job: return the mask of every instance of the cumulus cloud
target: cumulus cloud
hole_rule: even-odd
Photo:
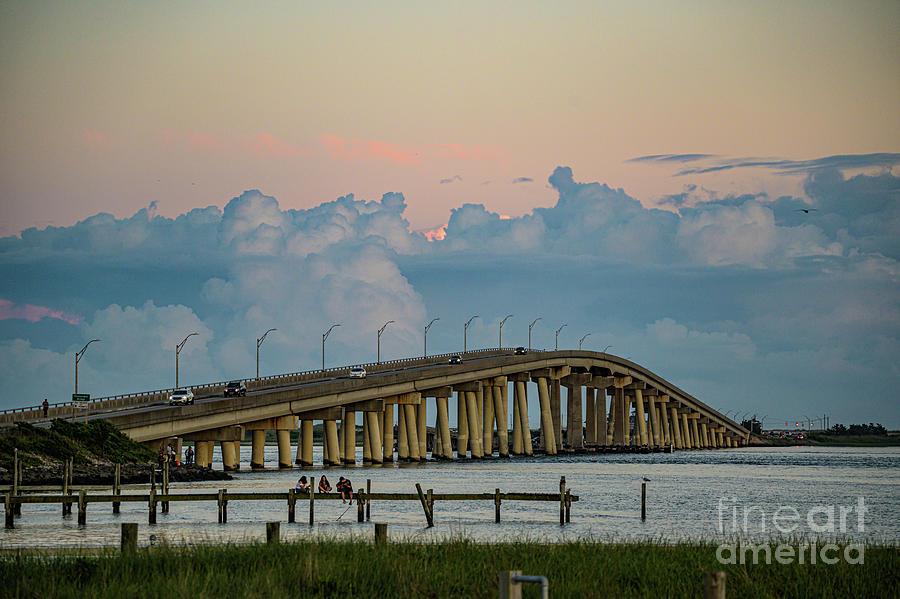
[[[559,345],[571,348],[589,330],[586,346],[632,358],[717,407],[796,411],[827,406],[831,413],[900,422],[898,407],[887,401],[899,381],[900,313],[898,309],[898,178],[888,173],[847,177],[835,170],[818,169],[807,177],[804,198],[771,198],[759,193],[722,197],[695,186],[669,204],[678,210],[648,210],[624,191],[598,182],[578,182],[569,167],[557,167],[547,180],[559,197],[554,205],[511,218],[467,202],[452,211],[446,226],[424,233],[410,232],[404,196],[391,192],[372,202],[345,196],[306,210],[283,210],[275,198],[253,189],[233,198],[224,208],[199,208],[170,220],[149,207],[124,220],[100,213],[69,227],[25,230],[20,236],[0,239],[0,298],[0,313],[40,319],[0,318],[0,366],[18,376],[0,381],[0,400],[9,406],[63,399],[71,390],[71,354],[84,344],[47,327],[70,327],[85,339],[99,337],[79,367],[84,388],[96,396],[174,384],[174,344],[195,330],[182,355],[182,380],[192,382],[253,375],[256,337],[276,326],[262,349],[262,374],[319,368],[322,334],[331,323],[342,323],[327,343],[328,364],[367,362],[375,358],[377,328],[394,319],[382,338],[382,357],[389,358],[419,354],[425,321],[441,317],[429,334],[429,353],[462,349],[462,324],[473,314],[481,315],[468,330],[468,347],[496,346],[498,320],[510,312],[517,315],[503,327],[503,344],[526,345],[528,322],[542,315],[534,331],[534,347],[553,347],[553,330],[566,321]],[[853,376],[860,401],[848,404],[844,376]],[[68,325],[50,312],[86,315],[82,320]],[[672,156],[670,162],[702,162],[706,156]],[[27,307],[51,306],[45,317]],[[809,216],[795,210],[815,207]]]

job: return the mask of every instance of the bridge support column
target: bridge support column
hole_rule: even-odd
[[[252,430],[251,465],[251,470],[260,470],[264,469],[264,451],[266,436],[266,430]]]
[[[369,427],[367,414],[364,410],[362,420],[363,451],[363,464],[367,465],[372,463],[372,452],[369,434]]]
[[[522,436],[522,448],[525,455],[529,456],[533,455],[533,448],[530,425],[527,391],[527,381],[523,380],[519,380],[515,382],[515,391],[517,395],[516,399],[519,410],[519,426]]]
[[[291,457],[290,430],[284,429],[278,429],[276,432],[276,436],[278,451],[278,455],[279,469],[292,469]]]
[[[512,451],[513,455],[522,455],[524,452],[524,435],[522,423],[520,402],[521,404],[521,396],[525,389],[520,390],[520,383],[523,389],[525,382],[513,381],[513,432]]]
[[[482,385],[480,396],[480,400],[482,419],[482,446],[483,456],[491,456],[493,452],[495,409],[493,397],[493,386],[491,382],[485,381]]]
[[[647,431],[646,415],[642,389],[634,389],[635,399],[635,411],[636,433],[636,437],[638,437],[638,443],[642,446],[649,446],[649,441]]]
[[[585,387],[585,427],[584,440],[586,445],[596,445],[597,441],[596,414],[596,390],[591,387]]]
[[[338,433],[336,420],[324,420],[324,442],[327,446],[327,452],[325,458],[325,465],[331,466],[340,465],[340,450]]]
[[[708,434],[708,429],[706,423],[698,423],[699,430],[700,436],[699,435],[701,448],[708,449],[709,447],[708,443],[709,439]]]
[[[438,456],[443,459],[452,459],[452,449],[449,422],[448,397],[437,397],[436,400],[436,436],[440,438],[440,444],[441,450]]]
[[[235,444],[231,441],[222,441],[220,442],[222,457],[224,471],[234,471],[239,469],[238,458],[235,451]]]
[[[405,425],[407,436],[407,441],[409,456],[409,460],[417,462],[420,458],[419,453],[418,430],[416,414],[416,406],[411,404],[405,404],[403,408],[405,416]]]
[[[614,387],[609,403],[608,421],[607,425],[608,427],[606,439],[607,438],[606,445],[614,445],[615,422],[617,417],[616,414],[617,397],[616,390]]]
[[[724,436],[723,434],[724,430],[723,427],[719,427],[716,433],[717,447],[725,448],[724,440]]]
[[[660,433],[660,424],[658,418],[659,418],[654,395],[649,395],[647,399],[648,403],[648,409],[650,429],[650,444],[657,447],[661,446],[662,444]]]
[[[696,415],[692,413],[689,418],[689,425],[691,433],[692,445],[694,449],[701,449],[698,427],[697,419]]]
[[[403,405],[398,405],[398,412],[397,419],[398,423],[397,430],[397,434],[398,460],[403,461],[409,460],[410,454],[410,450],[408,441],[409,437],[407,430],[408,426],[405,409]]]
[[[580,383],[571,384],[566,386],[567,392],[567,417],[566,444],[568,448],[578,450],[584,447],[583,439],[582,408],[582,388]]]
[[[494,408],[493,411],[497,427],[498,445],[498,453],[500,457],[509,457],[508,421],[507,423],[508,406],[506,390],[508,383],[504,380],[503,384],[492,388]]]
[[[418,456],[420,460],[427,460],[427,398],[423,396],[420,403],[415,406],[418,444]]]
[[[381,417],[382,447],[384,463],[392,463],[394,459],[394,406],[385,402]]]
[[[483,457],[483,449],[481,435],[481,423],[479,418],[478,401],[478,395],[472,391],[465,391],[466,403],[466,409],[468,421],[468,429],[470,434],[471,456],[473,458],[479,459]]]
[[[556,450],[562,449],[563,442],[561,418],[561,384],[559,379],[554,378],[550,380],[550,406],[553,425],[554,439],[556,446]]]
[[[200,467],[210,467],[210,459],[208,456],[208,449],[211,442],[207,441],[195,441],[195,457],[194,455],[195,464]]]
[[[457,457],[462,459],[467,457],[468,449],[468,415],[466,393],[465,391],[457,391],[458,430],[457,443]]]
[[[379,426],[380,414],[379,412],[368,411],[363,413],[364,421],[364,435],[370,450],[370,461],[374,464],[381,464],[383,454],[382,441],[383,437]]]
[[[687,449],[695,449],[693,436],[692,435],[688,415],[687,413],[680,413],[681,428],[684,448]]]
[[[663,438],[663,443],[667,446],[671,446],[674,442],[674,436],[669,424],[668,412],[666,403],[661,403],[658,407],[662,430]]]
[[[677,408],[673,406],[668,409],[671,415],[671,430],[674,444],[676,449],[681,450],[685,448],[683,442],[681,432],[681,428],[679,425],[679,420]]]
[[[342,463],[352,465],[356,465],[356,415],[355,411],[345,409],[343,414],[341,431],[343,444],[342,447]]]
[[[307,419],[301,420],[300,433],[300,437],[298,445],[299,462],[302,466],[307,467],[313,466],[314,425],[314,421]]]
[[[544,377],[537,377],[538,392],[541,411],[541,423],[542,441],[545,452],[549,455],[557,455],[557,450],[554,432],[554,424],[552,416],[548,378]]]
[[[615,386],[611,409],[611,415],[614,420],[613,425],[613,435],[612,442],[614,445],[621,446],[627,445],[628,439],[628,433],[629,417],[625,395],[624,388]]]

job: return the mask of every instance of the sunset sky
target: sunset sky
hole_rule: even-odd
[[[322,326],[343,319],[346,327],[332,339],[334,361],[368,362],[375,329],[391,318],[382,351],[399,358],[419,351],[424,321],[440,315],[428,343],[438,351],[459,350],[461,322],[480,314],[470,333],[478,346],[496,343],[496,319],[516,313],[503,335],[522,345],[528,322],[541,315],[538,346],[552,346],[552,331],[566,321],[566,348],[590,331],[589,349],[610,345],[714,406],[792,417],[810,413],[900,426],[900,131],[900,3],[886,2],[297,2],[0,2],[0,408],[65,399],[71,388],[71,354],[92,337],[102,337],[81,367],[94,396],[170,386],[171,348],[190,329],[202,332],[184,350],[189,383],[249,375],[254,336],[274,326],[263,374],[315,367]],[[858,404],[848,402],[848,381],[856,381]]]

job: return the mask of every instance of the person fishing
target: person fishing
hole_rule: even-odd
[[[318,493],[327,493],[332,491],[332,487],[330,483],[327,479],[325,475],[322,475],[319,482],[318,487]]]
[[[337,484],[337,491],[341,494],[342,502],[346,503],[348,499],[351,506],[352,504],[353,495],[352,490],[352,485],[349,479],[342,476]]]

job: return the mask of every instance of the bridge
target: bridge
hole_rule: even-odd
[[[222,398],[223,382],[194,386],[195,405],[167,406],[170,389],[93,399],[86,411],[90,418],[104,418],[132,438],[155,449],[171,441],[180,450],[183,441],[194,441],[197,465],[210,466],[214,444],[219,442],[225,470],[239,470],[240,444],[250,430],[252,445],[250,468],[261,469],[267,431],[276,431],[279,468],[313,467],[314,422],[322,422],[323,465],[356,464],[357,412],[362,413],[363,462],[372,465],[399,460],[419,461],[428,458],[426,406],[433,401],[435,417],[431,459],[523,456],[597,450],[684,450],[729,448],[747,444],[750,431],[642,366],[612,354],[588,351],[533,351],[517,356],[512,349],[490,349],[465,352],[461,364],[448,364],[448,354],[363,365],[369,374],[363,379],[349,378],[350,366],[248,379],[246,396]],[[0,426],[19,421],[39,423],[58,417],[73,417],[73,402],[53,404],[45,415],[39,406],[0,412]],[[528,408],[535,389],[540,411],[540,436],[532,440]],[[454,444],[449,423],[451,400],[455,403],[458,424]],[[291,432],[300,429],[296,451],[292,453]],[[565,404],[567,426],[564,432],[561,415]],[[510,443],[510,396],[512,418]]]

